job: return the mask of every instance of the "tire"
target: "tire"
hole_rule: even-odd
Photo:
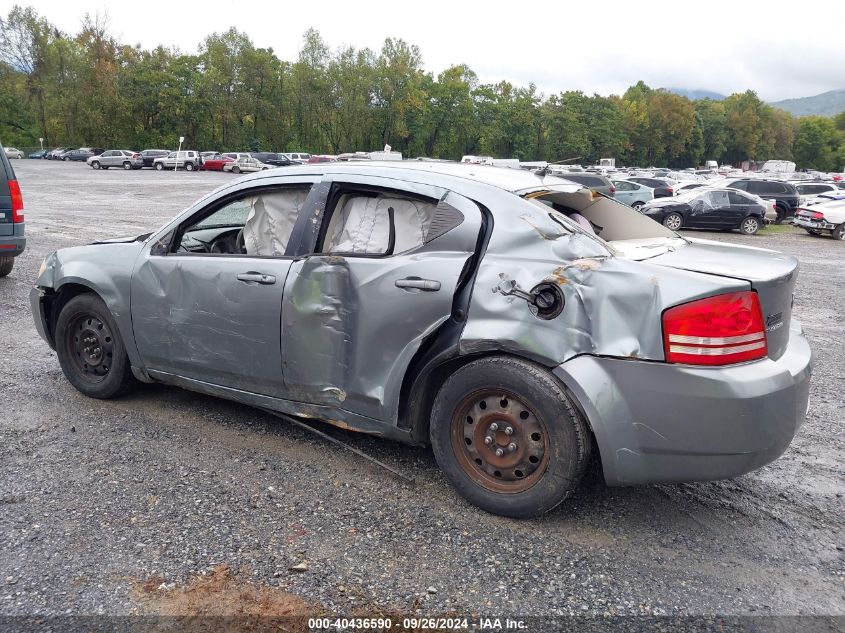
[[[187,162],[185,165],[185,170],[190,172],[194,171],[195,167],[194,167],[193,163]]]
[[[746,235],[754,235],[759,231],[760,227],[760,220],[755,216],[746,216],[740,224],[740,232]]]
[[[781,225],[785,221],[787,217],[787,211],[785,207],[780,204],[776,204],[775,211],[776,209],[776,215],[775,224]]]
[[[156,163],[155,165],[155,169],[159,171],[161,171],[165,168],[164,167],[163,163]]]
[[[809,235],[817,237],[821,235],[820,231],[813,229],[805,228],[805,230]]]
[[[131,170],[132,166],[130,162],[127,161],[123,163],[123,169],[126,170]]]
[[[128,357],[119,332],[110,311],[99,297],[89,292],[71,298],[60,312],[56,323],[55,336],[57,355],[64,375],[75,388],[86,396],[101,399],[109,399],[125,393],[134,382]]]
[[[68,162],[69,160],[69,158],[68,157],[64,157],[62,160],[65,162]]]
[[[240,173],[241,169],[237,166],[233,166],[231,170],[231,172],[236,174]]]
[[[638,211],[639,211],[644,204],[644,202],[640,201],[636,201],[631,204],[632,208]]]
[[[528,362],[508,357],[489,357],[474,361],[459,369],[446,380],[436,395],[430,421],[430,438],[434,454],[441,469],[458,492],[471,503],[488,512],[518,518],[535,516],[549,511],[565,500],[579,483],[590,457],[592,442],[586,425],[576,412],[563,389],[547,371]]]
[[[679,214],[673,212],[666,216],[663,220],[662,224],[671,230],[676,231],[680,229],[683,225],[683,217]]]
[[[0,278],[4,277],[10,274],[14,266],[14,262],[15,258],[11,256],[0,256]]]
[[[97,170],[99,170],[101,166],[100,162],[98,161],[92,161],[91,165],[92,169]]]
[[[845,221],[836,226],[831,232],[831,237],[836,240],[845,240]]]

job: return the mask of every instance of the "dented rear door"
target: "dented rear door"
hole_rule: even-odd
[[[311,254],[294,262],[286,282],[282,312],[282,355],[285,387],[291,399],[347,411],[389,424],[395,424],[401,385],[407,369],[418,349],[451,315],[456,288],[477,245],[482,222],[481,210],[472,202],[452,192],[437,188],[378,178],[366,178],[367,184],[399,190],[413,185],[415,194],[422,194],[439,201],[432,228],[437,232],[460,215],[460,221],[450,229],[410,251],[379,258],[321,253]]]

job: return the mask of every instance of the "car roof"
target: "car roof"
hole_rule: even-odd
[[[409,161],[370,161],[328,162],[284,168],[284,175],[351,174],[387,177],[410,178],[417,175],[427,180],[426,176],[444,176],[484,184],[514,193],[522,191],[556,185],[561,186],[571,185],[572,191],[583,189],[581,185],[557,176],[546,175],[542,176],[526,170],[503,167],[453,162],[444,163],[408,160]],[[238,182],[261,179],[275,175],[275,170],[270,170],[261,174],[254,174],[242,177]]]

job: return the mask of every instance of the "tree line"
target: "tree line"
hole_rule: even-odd
[[[109,32],[107,19],[86,15],[77,34],[64,33],[30,7],[15,6],[0,24],[0,140],[7,145],[34,146],[43,137],[46,146],[172,147],[185,135],[186,146],[200,150],[305,151],[325,153],[380,149],[385,143],[409,157],[424,156],[457,159],[466,154],[549,161],[573,158],[584,164],[609,156],[626,165],[695,166],[708,159],[726,163],[773,159],[795,160],[801,167],[832,171],[845,164],[845,112],[833,118],[814,116],[797,118],[760,100],[753,91],[733,94],[721,101],[690,99],[637,82],[621,96],[588,95],[576,90],[545,96],[532,84],[524,88],[505,81],[484,85],[467,65],[454,65],[435,76],[425,71],[419,48],[400,39],[387,38],[379,52],[347,46],[332,49],[313,28],[306,32],[296,61],[280,60],[271,48],[257,48],[246,34],[235,29],[207,36],[194,54],[160,46],[152,50],[120,43]]]

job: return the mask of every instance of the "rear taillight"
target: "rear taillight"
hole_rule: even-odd
[[[667,190],[669,194],[673,194],[674,192],[673,188],[671,187],[667,187]]]
[[[132,156],[133,159],[137,159],[141,157],[140,154],[134,153]]]
[[[23,199],[19,185],[16,180],[8,181],[8,188],[11,196],[12,218],[13,223],[20,223],[24,222],[24,218],[23,211],[24,207],[23,203]]]
[[[725,365],[759,359],[767,356],[767,342],[762,312],[757,294],[752,291],[741,291],[702,299],[668,309],[663,313],[663,326],[664,348],[667,362],[700,365]]]
[[[824,219],[824,217],[823,213],[817,212],[812,212],[809,217],[814,220],[820,220]]]
[[[616,188],[615,186],[611,186],[609,190],[611,194],[615,193],[616,192]]]

